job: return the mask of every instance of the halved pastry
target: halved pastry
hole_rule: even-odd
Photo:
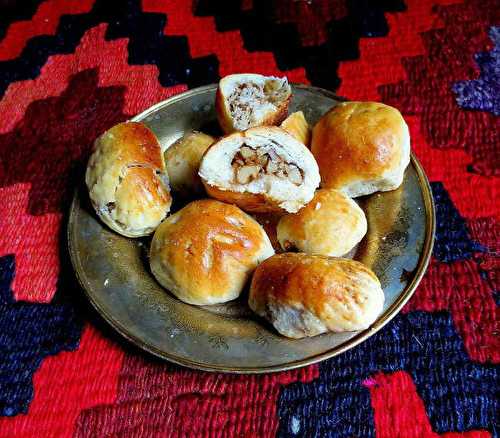
[[[217,115],[220,125],[225,133],[231,133],[237,131],[242,131],[252,127],[263,125],[277,125],[286,118],[289,103],[291,96],[291,89],[286,77],[280,78],[255,74],[234,74],[225,77],[220,80],[215,103]]]
[[[288,116],[279,126],[288,132],[305,145],[309,147],[310,141],[311,139],[312,129],[305,118],[303,111],[297,111]]]
[[[150,234],[154,231],[169,212],[172,200],[160,145],[154,134],[144,124],[135,122],[119,123],[104,133],[95,141],[94,148],[86,170],[86,183],[91,201],[100,219],[116,232],[127,237],[138,237]]]
[[[312,153],[301,143],[281,128],[275,127],[256,127],[241,133],[237,133],[224,137],[210,147],[203,157],[199,172],[208,194],[217,199],[236,204],[245,210],[255,212],[296,212],[313,198],[315,189],[319,186],[320,179],[318,167]]]

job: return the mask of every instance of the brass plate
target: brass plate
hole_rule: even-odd
[[[326,334],[302,340],[293,340],[282,337],[268,324],[252,315],[243,300],[217,306],[196,307],[181,302],[161,287],[150,274],[147,261],[148,238],[141,240],[125,238],[111,231],[97,219],[90,205],[84,187],[76,192],[70,211],[68,237],[71,259],[78,278],[91,303],[108,323],[135,345],[157,356],[187,367],[211,371],[239,373],[260,373],[286,370],[318,362],[348,350],[369,337],[390,321],[412,295],[427,267],[432,251],[435,223],[433,200],[427,179],[418,161],[413,156],[402,186],[396,191],[371,195],[360,201],[367,215],[369,226],[367,235],[354,254],[354,258],[371,267],[380,278],[386,297],[384,312],[369,330],[339,334]],[[216,117],[214,108],[215,84],[183,93],[155,105],[133,119],[147,124],[159,138],[165,148],[188,130],[196,129],[208,132],[216,130]],[[340,99],[328,91],[301,85],[294,85],[294,95],[290,111],[303,110],[308,120],[313,123]]]

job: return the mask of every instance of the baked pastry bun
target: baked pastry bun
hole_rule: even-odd
[[[311,128],[306,119],[302,111],[297,111],[288,116],[279,126],[288,132],[298,140],[305,145],[309,147],[311,138]]]
[[[194,131],[186,134],[170,146],[164,153],[165,163],[171,187],[173,191],[185,198],[204,193],[204,188],[202,183],[198,174],[199,166],[203,155],[208,148],[216,139],[203,133]]]
[[[263,228],[251,217],[235,206],[214,200],[205,199],[192,202],[165,220],[157,229],[152,240],[150,252],[150,266],[152,272],[160,284],[181,300],[189,304],[204,305],[223,303],[234,299],[239,296],[253,271],[259,263],[275,253]]]
[[[268,212],[279,211],[296,212],[311,200],[320,180],[318,167],[311,152],[301,143],[281,128],[275,127],[258,127],[224,137],[210,147],[203,158],[199,172],[208,194],[216,199],[236,204],[245,210],[255,212]]]
[[[291,89],[286,77],[281,78],[256,74],[232,74],[221,79],[217,90],[215,106],[219,123],[225,133],[231,133],[237,131],[242,131],[252,127],[263,125],[277,125],[286,118],[291,94]]]
[[[405,170],[410,160],[410,139],[408,127],[399,111],[390,106],[374,102],[344,102],[335,107],[322,117],[313,130],[311,148],[320,168],[322,187],[337,189],[352,197],[367,195],[379,191],[387,191],[395,189],[401,185]]]
[[[367,231],[367,221],[363,210],[351,199],[341,192],[333,189],[321,189],[316,192],[312,201],[295,214],[289,214],[282,217],[277,226],[277,238],[285,252],[294,249],[307,253],[329,256],[341,256],[346,254],[354,248],[362,239]]]
[[[328,332],[341,332],[367,329],[376,319],[383,309],[384,295],[379,281],[373,272],[362,264],[353,260],[295,253],[284,253],[269,258],[256,269],[252,279],[249,298],[249,306],[254,312],[270,321],[279,333],[290,338],[302,338]]]
[[[104,133],[95,141],[93,152],[89,160],[86,172],[86,184],[88,188],[91,202],[99,218],[112,229],[122,235],[129,237],[145,236],[153,232],[169,212],[172,200],[170,194],[167,175],[159,142],[153,133],[144,124],[133,122],[119,123]]]

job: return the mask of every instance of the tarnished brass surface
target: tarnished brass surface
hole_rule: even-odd
[[[226,305],[198,307],[184,304],[161,287],[149,272],[147,257],[148,239],[128,239],[111,231],[97,219],[89,203],[85,188],[77,190],[71,207],[68,230],[69,251],[76,274],[91,303],[108,323],[135,345],[160,357],[188,367],[212,371],[242,373],[260,373],[290,369],[321,361],[353,347],[369,337],[395,316],[406,301],[410,298],[424,273],[431,255],[435,224],[433,200],[427,179],[417,160],[412,156],[402,187],[396,191],[371,195],[359,200],[368,217],[368,232],[353,256],[372,268],[380,278],[386,297],[384,312],[370,329],[360,332],[321,335],[310,339],[293,340],[282,337],[269,325],[252,314],[245,304],[246,297]],[[147,124],[159,138],[165,149],[185,132],[194,129],[218,135],[214,106],[215,84],[189,91],[157,104],[133,119]],[[314,124],[321,115],[341,100],[328,91],[301,85],[293,85],[294,97],[289,111],[302,110],[310,123]]]

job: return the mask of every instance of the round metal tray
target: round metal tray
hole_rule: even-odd
[[[269,325],[251,313],[243,298],[224,305],[197,307],[181,302],[160,286],[150,273],[147,258],[149,239],[130,239],[116,234],[99,221],[93,211],[84,188],[77,190],[70,211],[68,237],[70,255],[78,279],[93,306],[113,328],[135,345],[157,356],[188,367],[211,371],[241,373],[259,373],[286,370],[314,363],[341,353],[365,340],[390,321],[412,295],[427,267],[432,251],[435,223],[434,207],[429,183],[418,161],[413,155],[402,185],[398,190],[372,195],[359,200],[368,218],[368,232],[352,257],[368,265],[379,276],[386,298],[383,313],[368,330],[337,334],[331,333],[300,340],[292,340],[281,336]],[[195,129],[215,134],[217,129],[214,101],[216,84],[188,91],[157,104],[132,119],[143,122],[151,128],[165,148],[187,131]],[[325,112],[342,99],[325,90],[294,84],[290,112],[301,109],[310,123],[314,124]]]

